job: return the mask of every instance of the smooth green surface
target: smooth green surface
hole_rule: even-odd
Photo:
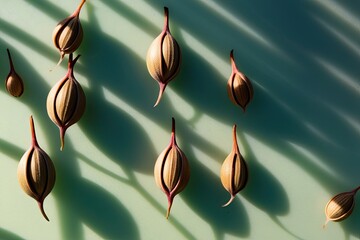
[[[3,86],[0,92],[1,115],[0,124],[0,188],[2,193],[0,203],[0,239],[56,240],[61,239],[250,239],[360,239],[360,210],[356,207],[349,218],[339,224],[331,222],[323,229],[325,204],[335,194],[353,189],[360,184],[359,169],[360,116],[359,112],[360,6],[356,1],[315,0],[311,1],[263,0],[240,1],[190,0],[186,1],[88,0],[80,14],[84,32],[84,40],[77,53],[82,55],[75,67],[75,76],[83,87],[87,98],[86,112],[81,120],[67,131],[65,149],[61,152],[57,128],[47,116],[45,101],[50,88],[66,74],[66,59],[56,68],[59,55],[52,43],[52,31],[58,22],[72,13],[79,1],[0,1],[0,77],[4,80],[8,72],[7,47],[11,51],[16,70],[24,78],[25,92],[21,98],[10,97]],[[53,192],[46,198],[44,206],[50,222],[43,219],[35,202],[20,189],[16,175],[18,161],[30,145],[29,115],[33,115],[39,144],[53,159],[57,172],[57,180]],[[170,9],[170,29],[182,48],[183,62],[180,73],[169,85],[160,104],[153,108],[158,92],[158,85],[147,72],[145,60],[147,48],[163,28],[163,6]],[[153,177],[153,167],[157,157],[170,141],[171,117],[176,119],[177,139],[180,147],[188,157],[191,169],[191,179],[186,189],[175,198],[170,218],[165,218],[167,204],[166,197],[156,186]],[[238,142],[249,167],[250,177],[248,185],[228,208],[220,208],[230,196],[222,187],[219,177],[220,166],[232,147],[231,129],[233,124],[238,124]],[[226,94],[226,83],[231,71],[229,54],[233,48],[238,68],[252,80],[255,93],[246,113],[231,103]]]

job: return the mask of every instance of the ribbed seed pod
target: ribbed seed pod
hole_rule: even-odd
[[[34,118],[30,117],[31,139],[31,147],[25,152],[20,161],[18,166],[17,173],[18,178],[20,185],[24,192],[37,201],[41,212],[45,219],[49,222],[49,220],[44,210],[43,205],[44,200],[54,187],[56,175],[54,166],[50,158],[45,151],[42,150],[38,144],[36,137],[33,119]]]
[[[9,93],[10,94],[15,97],[19,97],[23,94],[24,88],[23,80],[22,79],[17,73],[15,70],[12,59],[9,49],[7,49],[8,57],[10,65],[10,71],[6,78],[5,83],[6,89]]]
[[[175,121],[172,117],[172,131],[171,136],[170,143],[166,149],[160,154],[156,161],[154,169],[154,173],[155,181],[158,187],[166,194],[168,201],[168,207],[166,215],[166,219],[169,217],[172,204],[174,197],[183,190],[186,186],[189,180],[190,176],[190,170],[187,158],[180,148],[178,146],[176,142],[175,129]]]
[[[64,147],[64,138],[66,130],[72,125],[79,121],[83,114],[85,110],[86,100],[85,95],[81,86],[75,78],[73,71],[74,66],[80,55],[78,55],[73,61],[72,52],[69,56],[68,71],[64,78],[57,83],[50,91],[47,98],[47,109],[48,115],[53,122],[59,127],[60,133],[61,147],[61,151]]]
[[[243,73],[238,70],[235,62],[233,54],[233,50],[232,49],[230,53],[230,57],[232,68],[232,72],[227,83],[227,89],[228,95],[231,101],[236,105],[238,105],[245,111],[248,104],[249,104],[253,97],[253,88],[251,83],[249,79]]]
[[[233,147],[231,153],[227,156],[222,165],[220,172],[221,181],[224,188],[230,193],[231,197],[227,203],[223,205],[223,207],[228,206],[234,199],[236,194],[240,191],[246,186],[248,179],[248,171],[246,163],[244,159],[239,150],[237,141],[236,132],[236,124],[233,127]]]
[[[169,27],[169,17],[168,8],[164,6],[164,13],[165,17],[164,26],[162,31],[159,36],[154,39],[149,48],[147,54],[146,61],[148,70],[150,74],[158,83],[160,88],[158,98],[154,106],[155,107],[160,101],[164,91],[167,85],[178,73],[180,68],[181,60],[181,51],[180,47],[174,37],[171,35]]]
[[[82,41],[83,37],[83,30],[80,21],[79,15],[82,7],[87,0],[82,0],[73,14],[58,23],[53,32],[53,42],[55,46],[60,52],[60,59],[58,64],[64,59],[65,54],[69,54],[74,52],[80,45]]]
[[[341,221],[347,218],[352,212],[354,208],[355,204],[355,196],[357,192],[360,188],[360,186],[349,192],[344,192],[336,195],[328,201],[328,202],[325,207],[326,222],[325,223],[323,227],[325,227],[328,222],[331,221]]]

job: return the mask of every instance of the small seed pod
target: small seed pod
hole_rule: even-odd
[[[160,101],[164,91],[167,85],[178,73],[180,68],[181,58],[181,51],[180,47],[177,42],[173,37],[170,32],[169,25],[169,17],[168,8],[164,6],[164,13],[165,17],[164,26],[162,31],[159,36],[154,39],[149,48],[147,54],[146,61],[148,70],[150,74],[158,83],[160,88],[157,101],[154,106],[155,107]]]
[[[10,94],[15,97],[19,97],[23,94],[24,88],[23,80],[22,79],[17,73],[14,68],[14,67],[11,55],[9,49],[7,49],[8,57],[10,65],[10,71],[6,78],[5,83],[6,88],[9,93]]]
[[[336,195],[327,202],[325,209],[326,221],[323,227],[325,227],[328,222],[331,221],[335,221],[335,222],[344,220],[345,219],[351,214],[354,208],[355,204],[355,197],[356,193],[360,188],[360,186],[349,192],[344,192]]]
[[[50,158],[45,151],[42,150],[38,144],[36,137],[33,119],[31,115],[30,119],[31,137],[31,147],[25,152],[20,161],[18,166],[17,173],[19,183],[24,192],[37,201],[41,212],[45,219],[49,222],[49,220],[44,210],[43,205],[44,200],[54,187],[56,175],[55,170],[53,163]]]
[[[236,194],[240,191],[246,186],[248,179],[248,171],[246,163],[244,159],[239,150],[237,141],[236,132],[236,124],[233,127],[233,147],[231,153],[227,156],[222,165],[220,173],[221,181],[224,188],[230,193],[231,197],[227,203],[223,205],[223,207],[228,206],[234,199]]]
[[[236,105],[238,105],[245,111],[248,104],[249,104],[253,97],[253,88],[251,83],[249,79],[243,73],[238,70],[235,62],[233,54],[233,50],[232,49],[230,53],[230,57],[232,68],[232,72],[229,79],[227,83],[227,89],[228,95],[231,101]]]
[[[172,204],[174,197],[183,190],[186,186],[189,180],[190,174],[190,170],[187,158],[180,148],[178,146],[176,142],[175,129],[175,121],[172,117],[172,130],[170,143],[166,149],[160,154],[156,161],[154,169],[154,175],[156,183],[161,190],[166,194],[168,201],[168,207],[166,215],[166,219],[169,217]]]
[[[60,132],[61,150],[64,148],[64,138],[66,130],[72,125],[79,121],[85,110],[86,100],[85,95],[81,86],[77,81],[74,76],[73,69],[76,62],[80,56],[79,54],[73,61],[72,52],[69,56],[68,71],[64,78],[57,83],[50,91],[47,98],[47,109],[48,115],[53,122],[59,127]]]
[[[82,7],[87,0],[82,0],[73,14],[58,23],[53,32],[53,42],[55,46],[60,52],[60,59],[58,65],[64,59],[65,54],[69,54],[74,52],[80,45],[82,41],[83,37],[83,30],[80,21],[79,15]]]

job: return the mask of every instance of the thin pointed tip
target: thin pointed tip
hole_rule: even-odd
[[[175,119],[176,118],[172,117],[172,132],[176,133],[175,132],[175,126],[176,122],[175,124]]]
[[[43,201],[38,201],[38,205],[43,216],[48,222],[50,221],[46,214],[44,210],[43,203]]]
[[[14,71],[14,64],[13,63],[11,54],[9,48],[5,49],[7,50],[8,57],[10,65],[10,71]]]
[[[233,58],[233,55],[234,51],[233,48],[230,52],[230,58],[234,59]]]
[[[65,133],[66,129],[64,127],[60,127],[60,150],[62,151],[64,148],[65,142],[64,137],[65,139]]]
[[[156,107],[159,103],[162,98],[164,91],[166,87],[166,84],[160,83],[159,84],[159,88],[160,86],[158,97],[156,102],[153,107]]]
[[[35,127],[33,117],[31,114],[29,121],[30,125],[31,140],[33,148],[34,146],[38,146],[38,144],[36,136]]]
[[[166,214],[166,219],[167,219],[169,218],[172,205],[173,201],[173,196],[169,195],[167,196],[168,200],[168,206]]]
[[[169,202],[169,204],[166,214],[166,219],[168,219],[169,218],[172,205],[172,202]]]
[[[237,127],[235,123],[233,126],[233,133],[232,131],[233,139],[233,146],[235,148],[233,149],[238,148],[237,136],[237,132],[236,131]]]
[[[73,16],[79,16],[81,10],[86,1],[87,0],[82,0],[79,4],[78,6],[72,15]]]
[[[155,107],[159,104],[163,94],[163,91],[160,90],[157,100],[154,105],[153,107]]]
[[[169,28],[169,11],[168,7],[165,6],[164,9],[164,26],[163,31],[170,31]]]
[[[53,69],[50,69],[50,71],[52,71],[60,65],[64,58],[65,54],[64,52],[60,52],[60,59],[59,60]]]
[[[356,194],[358,190],[359,191],[360,190],[360,186],[359,186],[353,190],[354,194]]]
[[[232,203],[235,198],[235,195],[232,195],[228,202],[223,205],[222,206],[222,207],[226,207],[231,203]]]
[[[60,151],[63,151],[64,147],[64,140],[62,137],[60,147]]]

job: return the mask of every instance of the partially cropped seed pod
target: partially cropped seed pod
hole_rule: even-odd
[[[349,192],[344,192],[336,195],[327,202],[325,209],[326,221],[323,227],[325,227],[328,222],[331,221],[341,221],[347,218],[352,212],[354,208],[355,204],[355,197],[356,193],[360,188],[360,186]]]
[[[230,99],[235,105],[239,105],[245,112],[246,108],[252,99],[253,97],[253,88],[251,83],[247,76],[238,70],[235,62],[233,54],[233,50],[232,49],[230,53],[230,57],[232,68],[232,72],[227,83],[227,89],[228,95]]]
[[[168,201],[168,207],[166,215],[167,219],[169,216],[174,197],[183,190],[186,186],[189,180],[190,174],[190,170],[187,158],[180,148],[178,146],[176,142],[175,129],[175,121],[172,117],[172,131],[171,136],[170,143],[167,147],[159,156],[156,161],[154,169],[154,175],[156,183],[161,190],[166,194]]]
[[[231,196],[229,200],[223,207],[228,206],[234,199],[236,194],[240,191],[246,186],[248,178],[248,171],[246,163],[244,159],[239,150],[236,134],[236,124],[233,127],[233,145],[231,153],[227,156],[222,165],[220,173],[221,181],[224,188],[229,192]]]
[[[58,126],[60,131],[61,149],[62,150],[64,146],[64,138],[66,130],[72,125],[79,121],[84,112],[86,103],[85,95],[81,86],[75,78],[73,71],[74,66],[80,55],[79,55],[73,60],[71,53],[69,56],[68,71],[64,78],[57,83],[50,91],[47,98],[47,109],[48,115],[53,122]]]
[[[82,41],[83,37],[83,30],[80,21],[79,15],[82,7],[87,0],[82,0],[73,14],[58,23],[53,32],[53,40],[55,47],[59,50],[60,54],[60,58],[59,63],[61,62],[65,55],[65,54],[69,54],[74,52],[80,45]]]
[[[44,210],[43,205],[44,200],[54,187],[56,175],[55,170],[53,163],[50,158],[44,150],[42,150],[38,144],[36,137],[33,119],[34,118],[30,117],[31,139],[31,147],[25,152],[20,161],[18,166],[17,173],[18,178],[20,185],[24,192],[37,201],[41,212],[45,219],[49,222],[49,220]]]
[[[10,71],[6,78],[5,83],[6,88],[9,93],[10,94],[15,97],[19,97],[23,94],[24,88],[23,80],[22,79],[17,73],[14,68],[14,67],[11,55],[9,49],[7,49],[8,56],[10,65]]]
[[[164,6],[164,13],[165,17],[163,29],[159,36],[154,39],[149,48],[147,54],[146,61],[148,70],[151,76],[158,82],[160,90],[159,91],[158,98],[154,106],[155,107],[160,101],[164,91],[167,85],[178,73],[180,68],[181,58],[181,51],[180,47],[174,37],[171,35],[169,27],[169,17],[168,8]]]

